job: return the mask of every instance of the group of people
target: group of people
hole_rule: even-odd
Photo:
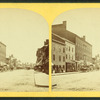
[[[65,65],[60,66],[62,65],[55,65],[55,63],[52,67],[52,73],[57,73],[70,72],[76,71],[76,67],[75,63],[68,63],[68,65],[67,63],[65,67]]]

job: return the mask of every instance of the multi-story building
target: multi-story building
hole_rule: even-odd
[[[66,67],[65,66],[65,62],[66,58],[64,57],[66,57],[65,46],[65,40],[60,37],[54,33],[52,35],[52,62],[54,66],[52,69],[53,69],[57,72],[60,72],[65,71]]]
[[[82,60],[86,62],[92,62],[92,45],[85,41],[85,36],[82,37],[84,38],[81,38],[77,36],[76,37],[76,44],[75,42],[76,46],[76,51],[75,56],[76,54],[76,60]]]
[[[65,42],[66,55],[66,63],[69,59],[70,60],[74,61],[75,59],[75,44],[72,42],[66,39]]]
[[[0,43],[0,65],[3,65],[1,64],[6,63],[6,45],[1,42]]]
[[[92,62],[95,66],[95,69],[100,69],[100,55],[99,54],[97,55],[93,58],[92,57]]]
[[[92,62],[92,45],[86,41],[85,36],[82,37],[82,38],[75,34],[71,32],[66,29],[66,21],[63,21],[63,24],[60,24],[52,25],[52,32],[58,35],[63,38],[67,39],[75,44],[75,60],[79,61],[82,60],[85,62]]]
[[[69,67],[70,64],[75,63],[74,60],[75,62],[75,44],[72,42],[66,39],[61,37],[58,35],[54,33],[52,33],[52,62],[54,66],[54,68],[55,66],[57,71],[57,69],[60,70],[56,72],[59,72],[64,71],[62,72],[66,71],[64,72],[69,71],[71,71],[73,69],[71,64],[70,68]]]
[[[65,38],[65,42],[66,56],[66,72],[69,71],[75,71],[76,70],[76,66],[74,66],[75,64],[75,44],[72,42],[66,39]],[[73,64],[73,65],[72,66],[72,64]]]

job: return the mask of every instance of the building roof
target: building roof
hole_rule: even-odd
[[[64,44],[66,42],[72,43],[71,44],[75,45],[76,44],[70,41],[64,37],[62,37],[54,33],[52,34],[54,35],[63,40],[64,40]]]
[[[4,45],[5,47],[6,45],[4,43],[0,42],[0,44]]]
[[[52,42],[54,42],[58,44],[64,45],[65,47],[65,43],[63,43],[57,40],[52,39]]]
[[[57,25],[52,25],[52,33],[54,33],[75,43],[76,41],[75,38],[77,37],[86,43],[89,44],[90,46],[93,46],[89,43],[81,38],[81,37],[78,36],[79,36],[72,32],[65,29],[62,29],[62,27],[60,28],[58,23],[58,26]],[[63,27],[63,24],[62,24]],[[60,25],[61,26],[61,24]],[[57,26],[57,27],[56,27]]]
[[[80,37],[77,35],[75,36],[81,39],[81,40],[90,45],[91,47],[92,45],[85,40],[84,40]]]
[[[60,37],[57,35],[53,33],[52,34],[52,40],[54,40],[58,41],[63,44],[65,44],[65,40]]]
[[[63,30],[59,29],[61,30],[57,29],[59,30],[53,29],[52,28],[52,33],[54,33],[58,35],[63,38],[67,39],[75,43],[75,34],[73,34],[69,31],[65,30]]]

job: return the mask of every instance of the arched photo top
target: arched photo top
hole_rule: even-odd
[[[0,84],[0,92],[11,92],[9,91],[16,92],[26,92],[24,91],[31,92],[43,92],[48,91],[49,83],[49,60],[49,29],[48,24],[44,18],[39,14],[35,12],[23,9],[7,8],[0,8],[0,72],[4,72],[6,71],[7,73],[0,74],[0,76],[2,81]],[[43,88],[46,87],[48,88]]]
[[[63,13],[56,17],[53,23],[52,28],[52,61],[53,65],[52,69],[52,73],[56,75],[56,73],[65,73],[65,75],[63,76],[56,77],[52,76],[52,84],[54,84],[56,83],[58,87],[56,88],[52,88],[52,91],[100,91],[99,86],[97,83],[99,82],[100,72],[100,8],[81,8],[79,9],[75,9],[67,11]],[[62,52],[58,52],[59,48],[63,51]],[[68,74],[72,72],[73,73],[78,73],[73,75],[71,74]],[[62,57],[62,61],[61,59]],[[84,71],[84,75],[83,73]],[[92,75],[92,79],[91,77]]]
[[[10,8],[0,8],[0,41],[6,45],[7,47],[6,55],[8,56],[12,54],[16,57],[24,62],[28,61],[31,62],[35,62],[36,60],[36,53],[37,49],[43,46],[46,39],[49,39],[49,29],[47,21],[39,14],[35,12],[28,10],[24,9]]]
[[[86,40],[91,44],[93,44],[93,56],[95,56],[98,52],[99,54],[100,48],[98,48],[99,43],[99,39],[100,35],[99,36],[100,30],[99,31],[100,21],[100,8],[77,8],[79,9],[75,9],[64,12],[57,16],[54,20],[52,25],[61,24],[63,24],[63,22],[66,22],[66,30],[67,30],[76,34],[81,37],[85,35],[86,36]]]

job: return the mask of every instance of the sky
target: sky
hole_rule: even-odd
[[[36,63],[36,53],[37,49],[43,46],[44,45],[44,41],[49,38],[49,31],[48,24],[44,18],[40,15],[32,11],[27,10],[23,9],[7,8],[0,8],[0,42],[4,43],[6,46],[6,55],[7,57],[12,54],[13,54],[13,56],[22,62]]]
[[[81,37],[84,35],[86,36],[86,41],[90,43],[91,45],[92,43],[92,55],[93,57],[98,54],[100,54],[100,8],[78,8],[80,9],[75,9],[67,11],[63,13],[56,17],[53,23],[54,24],[62,24],[63,21],[67,21],[67,25],[66,29],[76,34]]]

